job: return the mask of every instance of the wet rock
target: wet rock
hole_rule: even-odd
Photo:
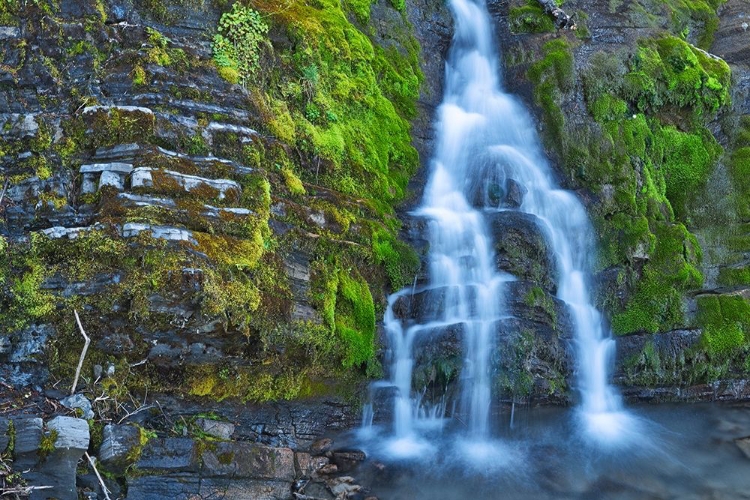
[[[319,456],[312,456],[308,453],[300,452],[296,452],[295,455],[296,473],[298,477],[307,478],[311,477],[311,476],[329,463],[329,459],[327,457]]]
[[[48,325],[33,325],[25,329],[12,335],[11,340],[12,345],[9,360],[11,363],[32,362],[37,362],[37,356],[44,352],[47,341],[54,333],[52,327]]]
[[[295,478],[294,453],[290,448],[276,448],[254,443],[238,442],[223,442],[203,451],[201,458],[203,465],[202,474],[214,477],[223,477],[263,479],[292,482]]]
[[[333,452],[331,459],[333,463],[337,465],[339,471],[344,473],[349,472],[355,468],[366,459],[366,454],[360,450],[339,450]]]
[[[17,468],[28,468],[33,467],[37,460],[37,453],[43,434],[43,422],[41,418],[27,418],[23,419],[13,419],[13,423],[15,432],[15,442],[13,452],[14,458],[14,462]]]
[[[321,455],[326,453],[332,448],[333,444],[333,440],[329,438],[322,438],[317,440],[311,444],[310,448],[310,452],[314,455]]]
[[[354,493],[359,492],[362,488],[361,486],[356,484],[354,478],[350,476],[343,476],[331,479],[326,482],[326,484],[330,491],[338,498],[344,499]]]
[[[88,447],[89,443],[89,430],[88,423],[84,420],[76,418],[59,416],[50,421],[47,426],[46,439],[54,439],[51,451],[45,450],[47,456],[39,463],[25,472],[24,477],[31,486],[49,486],[53,488],[42,490],[34,490],[29,497],[33,500],[42,500],[50,498],[55,498],[59,500],[78,500],[76,485],[76,468],[79,460]]]
[[[17,27],[7,26],[0,26],[0,40],[3,40],[19,38],[21,34],[21,30]]]
[[[317,475],[329,475],[334,474],[338,472],[338,466],[334,464],[327,464],[316,471]]]
[[[88,193],[93,193],[105,186],[110,186],[120,191],[124,190],[126,177],[133,171],[133,165],[125,163],[99,163],[95,164],[82,165],[79,170],[83,177],[81,192],[85,194]]]
[[[739,438],[734,441],[736,445],[749,460],[750,458],[750,436],[747,437]]]
[[[197,244],[192,232],[186,229],[172,226],[164,226],[141,223],[125,223],[122,229],[122,236],[127,238],[134,237],[144,231],[149,231],[152,237],[169,241],[182,241],[189,242],[193,244]]]
[[[523,185],[512,179],[507,179],[505,187],[505,196],[502,205],[502,207],[515,209],[519,208],[523,202],[523,198],[528,191]]]
[[[289,482],[242,479],[212,478],[203,478],[192,475],[177,475],[164,477],[146,476],[131,478],[128,482],[128,500],[163,500],[167,498],[178,499],[207,498],[219,500],[284,500],[293,499]]]
[[[227,179],[212,179],[166,170],[155,171],[149,167],[139,167],[133,170],[131,177],[131,188],[149,188],[159,184],[159,178],[154,179],[154,174],[157,173],[165,178],[166,182],[173,183],[180,188],[187,192],[208,188],[217,192],[217,197],[221,200],[228,196],[233,198],[237,198],[241,192],[241,187],[237,182]]]
[[[123,473],[125,469],[131,465],[137,456],[137,451],[141,446],[141,432],[137,427],[129,425],[119,425],[109,424],[103,428],[102,442],[98,454],[99,461],[108,470],[115,473]]]
[[[231,423],[204,418],[199,418],[194,421],[196,426],[208,435],[220,439],[227,440],[231,437],[235,430],[235,426]]]
[[[80,410],[80,415],[86,420],[94,418],[94,413],[92,409],[91,402],[81,393],[72,395],[60,400],[60,403],[67,408]]]
[[[188,472],[197,472],[199,468],[196,445],[194,440],[186,438],[157,438],[148,441],[142,451],[140,458],[136,464],[138,469],[161,473]]]
[[[498,269],[509,273],[521,280],[529,281],[537,284],[553,294],[556,293],[556,265],[554,255],[549,248],[547,242],[547,235],[542,222],[535,216],[521,212],[511,211],[502,211],[489,216],[490,231],[495,242],[496,261]]]
[[[443,327],[429,328],[419,333],[415,341],[414,354],[415,352],[413,376],[414,386],[419,388],[436,386],[440,388],[439,392],[442,394],[443,389],[458,376],[463,360],[463,343],[465,332],[463,324],[455,324]]]

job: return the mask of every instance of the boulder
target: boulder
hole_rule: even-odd
[[[150,500],[206,498],[221,500],[292,500],[291,486],[288,482],[280,481],[219,478],[203,478],[193,475],[178,475],[165,477],[151,476],[145,476],[130,478],[128,482],[128,500]]]
[[[360,450],[338,450],[333,452],[332,462],[337,465],[339,472],[348,472],[354,469],[362,462],[366,459],[366,454]]]
[[[228,440],[234,432],[235,428],[234,424],[206,418],[199,418],[195,420],[195,425],[206,434],[219,439]]]
[[[108,470],[115,473],[121,473],[137,459],[139,450],[141,446],[141,432],[139,428],[129,425],[119,425],[109,424],[103,428],[102,442],[98,455],[99,460],[104,467]]]
[[[495,246],[496,261],[498,270],[510,273],[519,279],[535,283],[552,293],[556,293],[556,277],[557,273],[555,258],[547,243],[547,237],[543,224],[540,219],[533,215],[515,211],[501,211],[489,215],[489,224]]]
[[[185,438],[157,438],[151,440],[144,446],[140,457],[136,464],[137,468],[155,473],[197,472],[199,470],[198,453],[196,443],[193,439]]]
[[[202,474],[213,477],[226,477],[293,481],[295,477],[294,452],[289,448],[277,448],[254,443],[240,442],[220,442],[204,450],[200,457],[203,465]]]
[[[67,408],[80,410],[82,417],[87,420],[94,418],[94,414],[91,403],[84,395],[79,393],[67,397],[60,400],[60,403]]]
[[[52,449],[39,450],[45,452],[38,464],[23,475],[31,486],[52,486],[49,489],[31,491],[30,500],[45,500],[49,498],[55,498],[59,500],[77,500],[78,496],[76,488],[76,471],[78,462],[88,447],[90,438],[88,424],[85,420],[71,417],[59,416],[52,420],[47,425],[48,430],[43,439],[53,439]]]

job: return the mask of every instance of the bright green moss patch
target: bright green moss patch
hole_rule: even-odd
[[[543,48],[543,57],[529,68],[528,75],[534,86],[534,95],[536,103],[542,108],[545,123],[547,127],[545,131],[545,138],[562,151],[565,120],[559,105],[561,94],[571,89],[575,79],[574,72],[573,56],[569,43],[564,39],[555,39],[545,44]]]
[[[666,331],[683,324],[684,316],[682,300],[682,293],[701,287],[703,278],[697,267],[701,257],[699,245],[693,236],[681,224],[657,225],[653,229],[655,240],[655,246],[636,284],[633,293],[623,311],[615,313],[612,318],[612,326],[615,334],[625,334],[637,332],[649,332]]]
[[[382,229],[377,229],[373,231],[372,240],[372,249],[377,263],[383,265],[386,269],[392,290],[396,291],[409,285],[413,282],[419,270],[420,265],[420,261],[418,256],[412,248],[396,239],[391,233]]]
[[[394,35],[405,41],[405,52],[392,48],[376,48],[366,34],[352,24],[338,1],[322,0],[311,6],[295,0],[282,10],[273,2],[255,2],[255,8],[267,15],[274,25],[284,29],[294,44],[290,47],[274,48],[281,64],[264,76],[274,83],[257,95],[258,104],[268,112],[270,129],[282,139],[296,146],[316,163],[315,182],[321,182],[345,193],[369,198],[384,211],[389,211],[387,205],[403,197],[408,179],[418,164],[417,154],[412,146],[407,118],[413,115],[421,77],[419,69],[418,47],[411,36]],[[363,14],[364,3],[359,1],[346,5]]]
[[[367,283],[355,270],[347,271],[342,270],[339,274],[339,284],[337,301],[336,324],[336,331],[345,345],[345,354],[342,362],[345,367],[360,365],[370,360],[374,354],[375,315],[373,299]]]
[[[372,2],[372,0],[345,0],[344,3],[350,12],[352,12],[358,21],[363,24],[367,24],[369,22]]]
[[[697,46],[708,51],[712,43],[714,35],[719,23],[719,19],[716,13],[717,8],[727,0],[667,0],[663,2],[668,10],[673,32],[688,36],[692,35],[697,41]],[[691,31],[698,31],[695,35]]]
[[[628,107],[626,102],[619,98],[615,97],[610,94],[602,94],[595,99],[590,105],[589,108],[595,120],[601,123],[608,121],[619,120],[623,120],[628,112]]]
[[[510,18],[509,22],[512,33],[534,33],[555,32],[555,27],[551,18],[541,7],[538,2],[531,0],[526,5],[515,7],[511,7],[509,12]]]
[[[722,151],[722,149],[708,130],[699,128],[695,133],[683,133],[672,127],[663,127],[660,139],[663,143],[665,157],[663,165],[666,188],[666,194],[673,208],[678,216],[685,214],[685,205],[690,196],[700,189],[711,172]]]
[[[624,97],[642,111],[648,110],[657,111],[666,106],[674,106],[680,108],[690,107],[695,117],[709,116],[716,112],[729,99],[730,70],[727,64],[722,60],[711,56],[705,52],[674,36],[666,36],[659,38],[639,41],[639,47],[630,65],[630,72],[625,76],[622,87]]]
[[[0,325],[7,331],[14,331],[22,329],[35,321],[43,320],[54,311],[54,297],[42,287],[45,278],[49,275],[49,271],[40,254],[39,247],[40,237],[32,236],[30,243],[8,244],[4,238],[0,237]]]
[[[711,354],[726,355],[745,345],[750,334],[750,300],[740,295],[717,295],[715,296],[699,296],[698,301],[698,323],[703,329],[703,343]]]

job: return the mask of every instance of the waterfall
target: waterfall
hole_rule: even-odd
[[[503,92],[500,82],[499,57],[484,0],[450,0],[455,22],[455,35],[446,66],[445,92],[436,123],[436,149],[422,205],[414,212],[428,221],[429,260],[429,282],[419,290],[432,296],[440,307],[429,321],[405,326],[393,313],[393,306],[400,298],[414,293],[411,287],[391,296],[385,319],[392,354],[390,386],[395,388],[393,421],[394,451],[419,454],[430,442],[419,438],[423,428],[438,428],[445,411],[444,405],[429,406],[412,389],[414,339],[439,326],[460,325],[464,346],[459,414],[465,417],[465,433],[470,440],[481,441],[489,438],[492,373],[490,362],[498,320],[507,316],[502,299],[507,290],[505,284],[515,278],[497,270],[492,239],[487,227],[487,216],[505,210],[517,210],[534,217],[555,257],[557,297],[569,307],[574,328],[577,366],[577,387],[581,399],[578,409],[584,434],[602,442],[618,436],[629,421],[617,393],[608,381],[615,346],[589,296],[589,271],[594,250],[592,227],[578,198],[556,186],[529,113],[512,96]],[[525,192],[519,206],[510,208],[492,195],[492,190],[511,181]]]

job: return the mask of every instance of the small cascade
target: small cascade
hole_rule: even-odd
[[[391,452],[400,456],[419,455],[430,447],[429,430],[441,427],[446,413],[445,401],[427,403],[412,388],[415,340],[447,326],[460,329],[464,349],[457,414],[462,418],[462,434],[466,442],[483,443],[491,437],[492,370],[491,355],[495,347],[499,321],[508,316],[502,299],[513,276],[498,270],[487,218],[504,211],[516,210],[535,223],[542,232],[553,257],[556,296],[568,306],[575,331],[580,416],[586,435],[601,443],[616,439],[630,423],[618,395],[608,381],[614,346],[600,314],[591,304],[588,275],[594,250],[591,227],[584,208],[574,195],[557,187],[528,112],[500,87],[499,57],[484,0],[450,0],[455,20],[455,35],[446,66],[445,93],[436,124],[436,150],[422,204],[414,213],[428,222],[429,258],[429,280],[426,285],[410,287],[391,295],[384,322],[390,344],[391,360],[390,381],[378,383],[392,388],[394,397]],[[394,309],[399,301],[421,295],[423,315],[410,322],[396,316]]]

